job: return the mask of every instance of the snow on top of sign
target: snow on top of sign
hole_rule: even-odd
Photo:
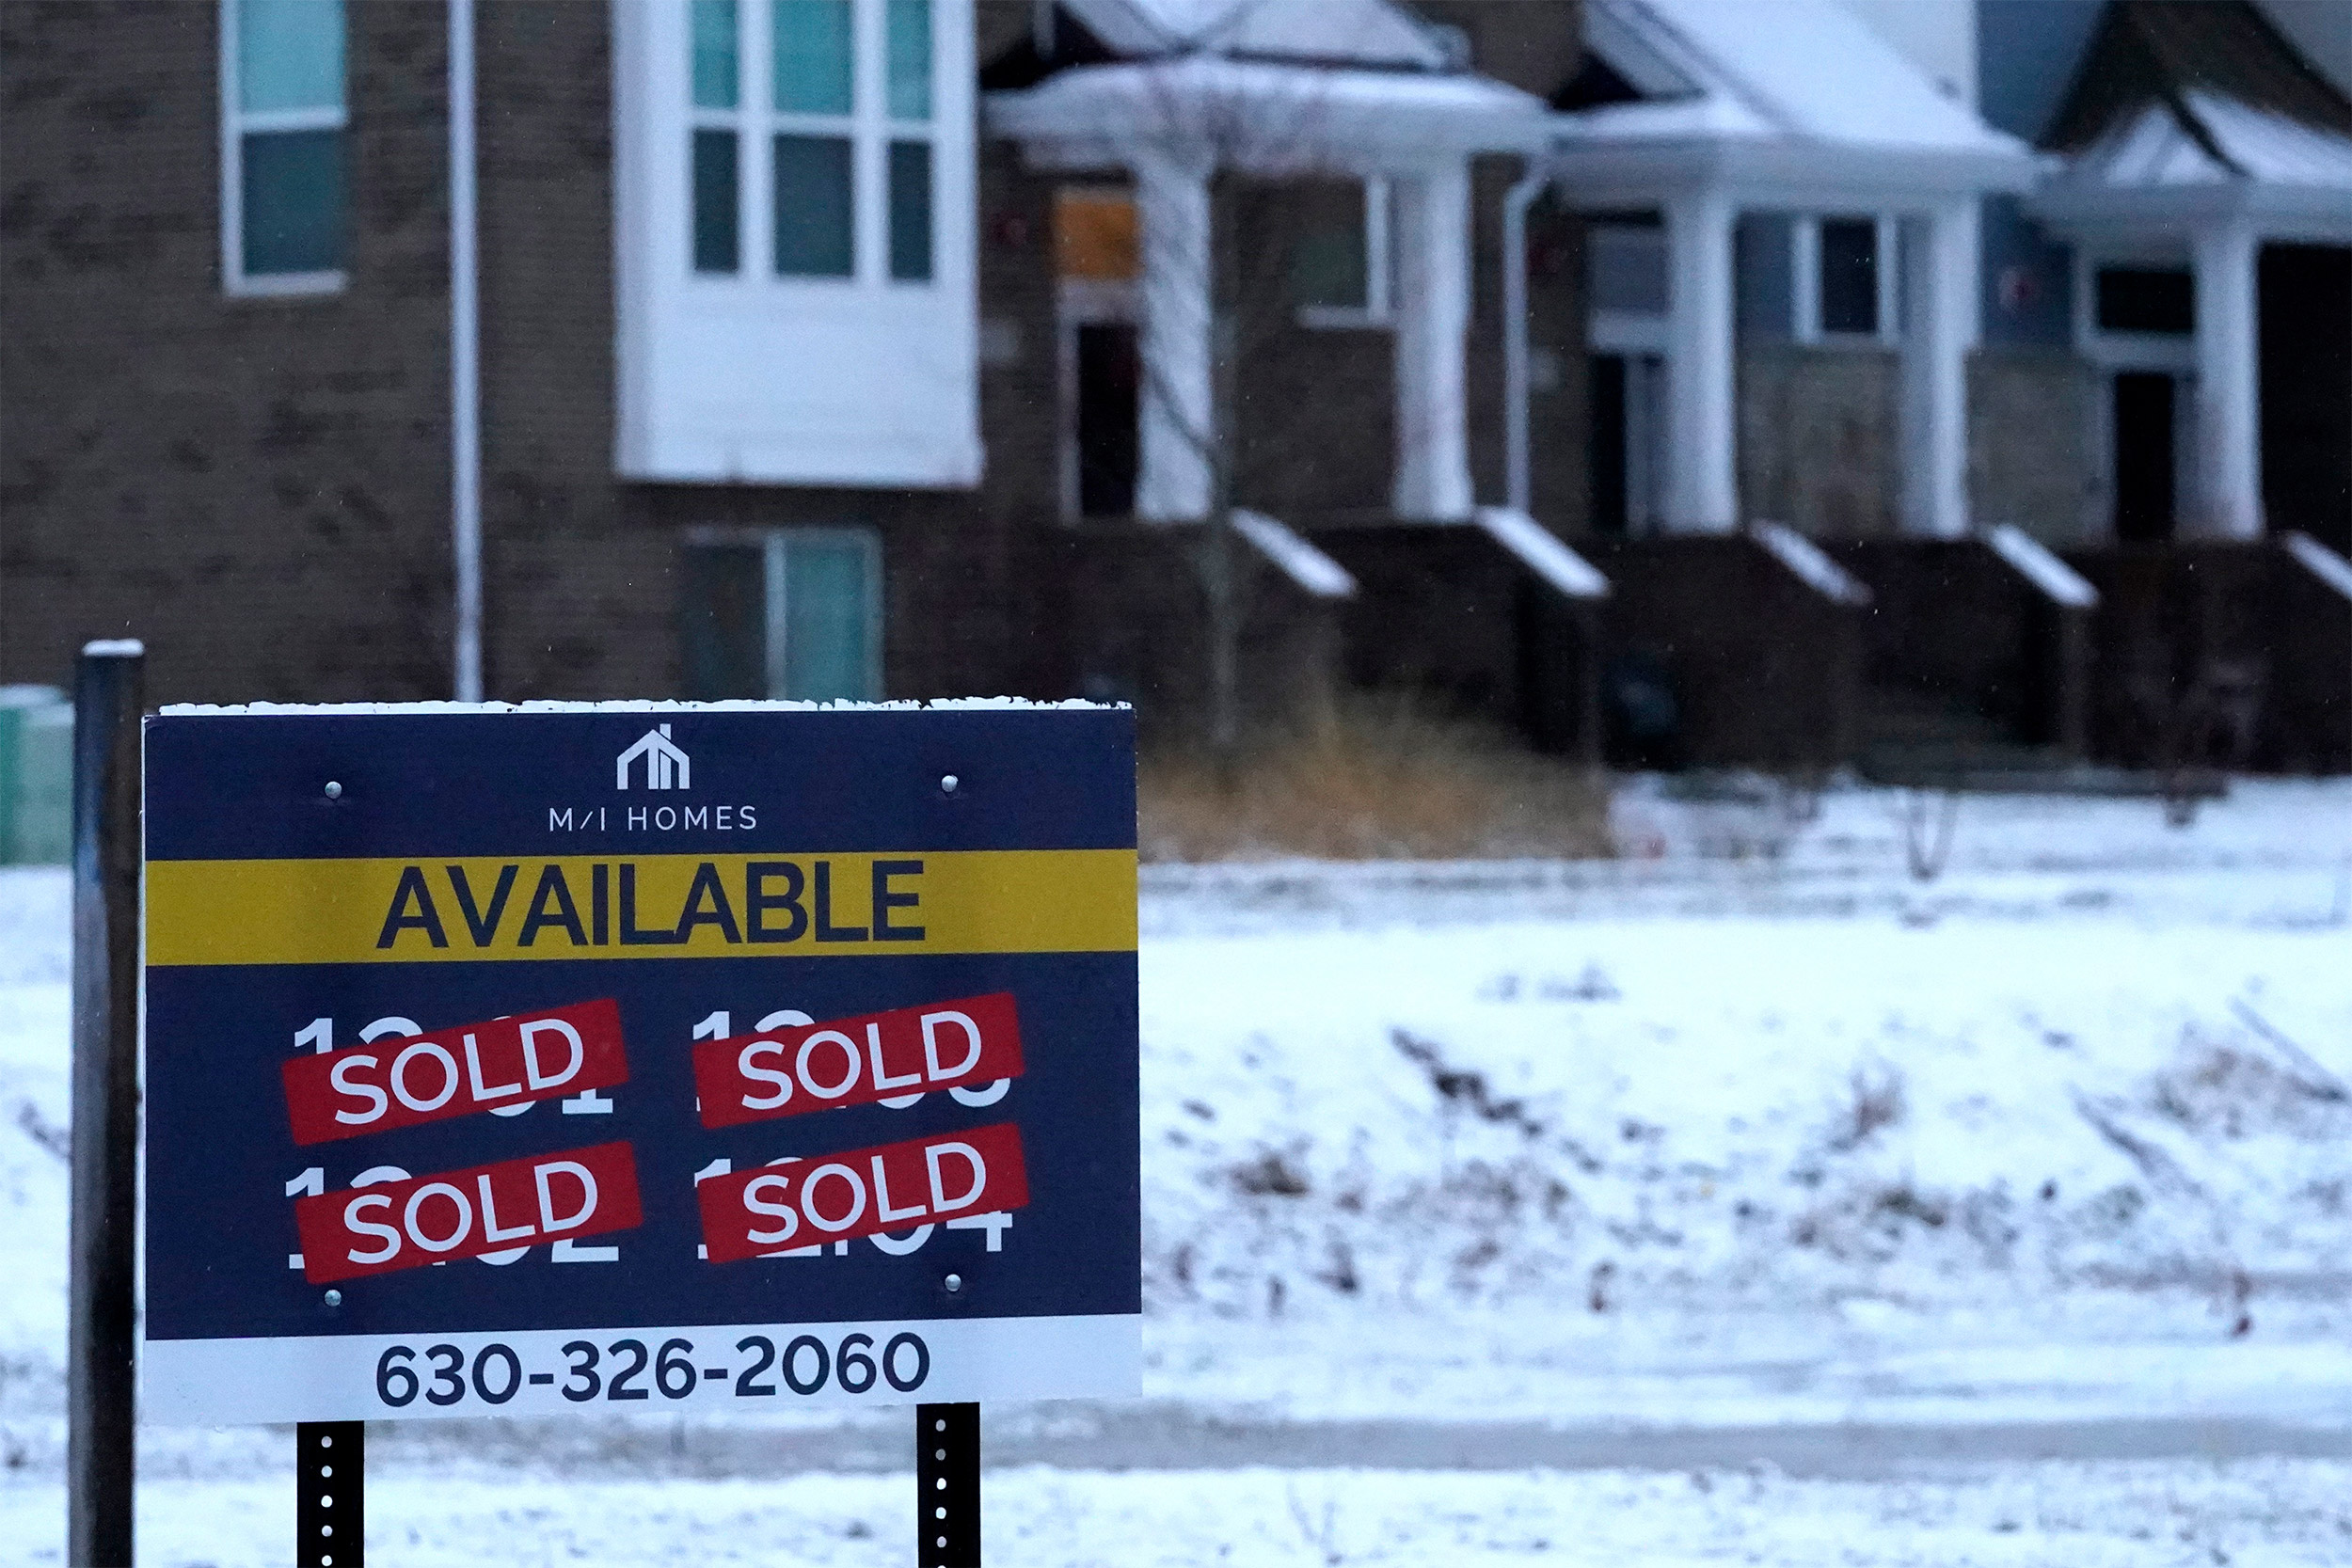
[[[597,702],[528,701],[523,703],[432,701],[405,703],[288,704],[267,702],[239,705],[179,704],[161,707],[164,716],[392,716],[469,714],[797,712],[840,712],[1127,710],[1132,705],[1075,699],[1045,701],[1002,696],[867,702],[791,700],[736,700],[707,702],[670,700],[615,700]]]

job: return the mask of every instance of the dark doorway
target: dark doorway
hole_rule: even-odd
[[[1590,405],[1589,467],[1593,528],[1602,535],[1622,536],[1629,531],[1627,359],[1620,356],[1594,356],[1590,361],[1589,388]]]
[[[2113,377],[2114,529],[2117,539],[2127,542],[2161,541],[2171,537],[2175,516],[2175,406],[2177,385],[2174,376],[2161,372],[2122,372]]]
[[[2266,516],[2271,531],[2304,531],[2339,551],[2352,549],[2352,247],[2277,245],[2264,248],[2259,266],[2262,477]]]
[[[1079,511],[1085,516],[1119,516],[1133,514],[1138,466],[1138,407],[1139,362],[1136,327],[1126,323],[1089,323],[1076,327],[1076,436]]]

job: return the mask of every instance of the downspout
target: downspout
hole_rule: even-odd
[[[1543,160],[1532,160],[1526,173],[1507,191],[1503,205],[1502,251],[1502,293],[1504,322],[1504,376],[1507,505],[1516,512],[1530,513],[1532,502],[1527,248],[1526,244],[1526,214],[1534,199],[1552,182],[1552,171]]]
[[[469,704],[484,700],[482,644],[483,594],[481,499],[481,451],[474,0],[449,0],[448,84],[450,128],[452,443],[453,478],[452,524],[455,573],[454,645],[455,699]]]

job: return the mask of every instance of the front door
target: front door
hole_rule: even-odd
[[[2116,372],[2112,381],[2114,533],[2123,542],[2161,541],[2171,537],[2175,519],[2177,379],[2167,372],[2128,371]]]
[[[1094,321],[1076,325],[1075,434],[1079,513],[1083,516],[1125,516],[1134,512],[1138,463],[1139,358],[1136,327],[1130,322]]]

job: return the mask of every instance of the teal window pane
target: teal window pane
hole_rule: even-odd
[[[322,131],[246,134],[241,144],[242,253],[244,271],[248,276],[338,271],[343,264],[345,179],[342,131]]]
[[[697,272],[732,274],[739,268],[739,136],[732,131],[697,129],[691,135],[693,265]]]
[[[931,115],[931,71],[932,50],[930,0],[888,0],[887,14],[888,113],[892,119],[903,120],[928,120]]]
[[[853,41],[850,0],[772,0],[774,106],[779,113],[850,114],[852,107]]]
[[[796,537],[787,543],[784,555],[787,578],[784,596],[785,690],[777,695],[799,700],[870,700],[875,698],[870,663],[873,552],[859,539],[812,541]]]
[[[697,108],[732,109],[739,103],[739,17],[737,0],[693,0],[691,14],[692,68],[692,103]]]
[[[344,10],[342,0],[235,0],[240,108],[248,111],[340,108],[344,104]]]
[[[1360,187],[1318,187],[1305,195],[1306,214],[1291,255],[1291,293],[1294,304],[1304,307],[1361,309],[1368,306],[1370,275],[1364,206]]]
[[[931,147],[927,141],[893,141],[889,148],[889,223],[891,277],[898,281],[929,281],[933,275]]]
[[[773,165],[775,270],[781,276],[848,277],[853,274],[853,216],[851,144],[849,138],[783,135],[774,137]]]

